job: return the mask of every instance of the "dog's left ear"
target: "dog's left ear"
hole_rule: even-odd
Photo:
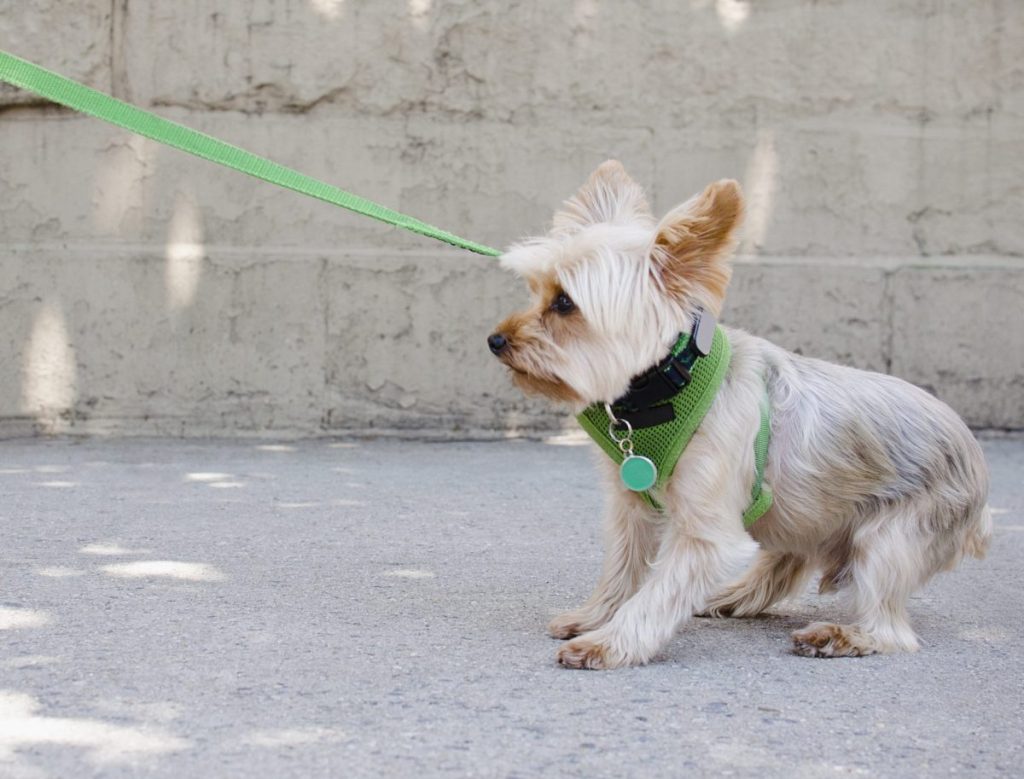
[[[640,218],[650,219],[650,213],[642,188],[630,177],[621,163],[616,160],[607,160],[598,167],[574,196],[565,202],[560,210],[554,216],[553,227],[556,232],[571,233],[589,225],[600,223],[628,223]]]
[[[723,179],[710,185],[701,193],[669,212],[657,227],[653,251],[655,266],[666,289],[675,296],[689,296],[718,314],[731,276],[731,269],[728,260],[735,242],[734,234],[743,217],[743,196],[739,185],[735,180]]]

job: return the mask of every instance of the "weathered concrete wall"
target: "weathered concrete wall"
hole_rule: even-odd
[[[742,180],[751,204],[727,319],[800,352],[894,373],[929,387],[978,426],[1024,427],[1024,6],[1011,0],[654,1],[638,3],[267,0],[246,3],[16,2],[0,0],[0,37],[3,47],[105,90],[479,241],[499,246],[543,227],[553,208],[605,157],[618,157],[646,184],[655,208],[665,211],[716,177]],[[460,435],[557,426],[562,418],[511,389],[482,346],[490,326],[521,300],[522,292],[487,259],[454,251],[221,169],[0,88],[0,416],[0,432],[48,430],[184,433],[393,429]]]

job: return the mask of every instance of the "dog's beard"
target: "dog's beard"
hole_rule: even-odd
[[[513,354],[500,358],[508,370],[514,384],[525,393],[531,395],[539,395],[557,401],[576,403],[581,401],[580,395],[568,382],[549,371],[540,369],[533,365],[525,365],[521,355]]]
[[[580,402],[580,396],[570,385],[559,379],[532,374],[517,368],[510,366],[510,374],[513,381],[525,394],[540,395],[556,401],[573,402]]]

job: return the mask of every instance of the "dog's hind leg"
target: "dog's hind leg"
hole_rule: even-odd
[[[602,575],[589,599],[578,609],[558,615],[548,624],[548,631],[554,638],[567,639],[601,627],[612,617],[617,609],[636,592],[647,573],[649,564],[657,549],[658,529],[650,514],[650,510],[634,494],[616,494],[605,518],[605,556]]]
[[[748,617],[757,615],[800,588],[808,580],[809,568],[806,559],[793,554],[761,550],[752,566],[739,581],[733,583],[712,599],[704,613],[713,617]]]
[[[921,585],[936,568],[935,561],[929,559],[929,539],[920,536],[929,532],[919,526],[910,509],[903,508],[887,512],[858,531],[853,538],[846,588],[852,597],[854,616],[853,624],[814,623],[792,634],[795,654],[811,657],[859,656],[900,651],[916,651],[920,645],[909,621],[906,606],[910,594]]]

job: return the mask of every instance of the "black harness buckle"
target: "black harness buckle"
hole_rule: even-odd
[[[689,385],[692,380],[691,368],[698,359],[709,354],[717,325],[715,317],[701,309],[697,313],[689,339],[678,355],[670,354],[655,366],[634,378],[626,394],[612,404],[617,417],[627,420],[636,429],[655,426],[675,419],[674,409],[669,400]]]

